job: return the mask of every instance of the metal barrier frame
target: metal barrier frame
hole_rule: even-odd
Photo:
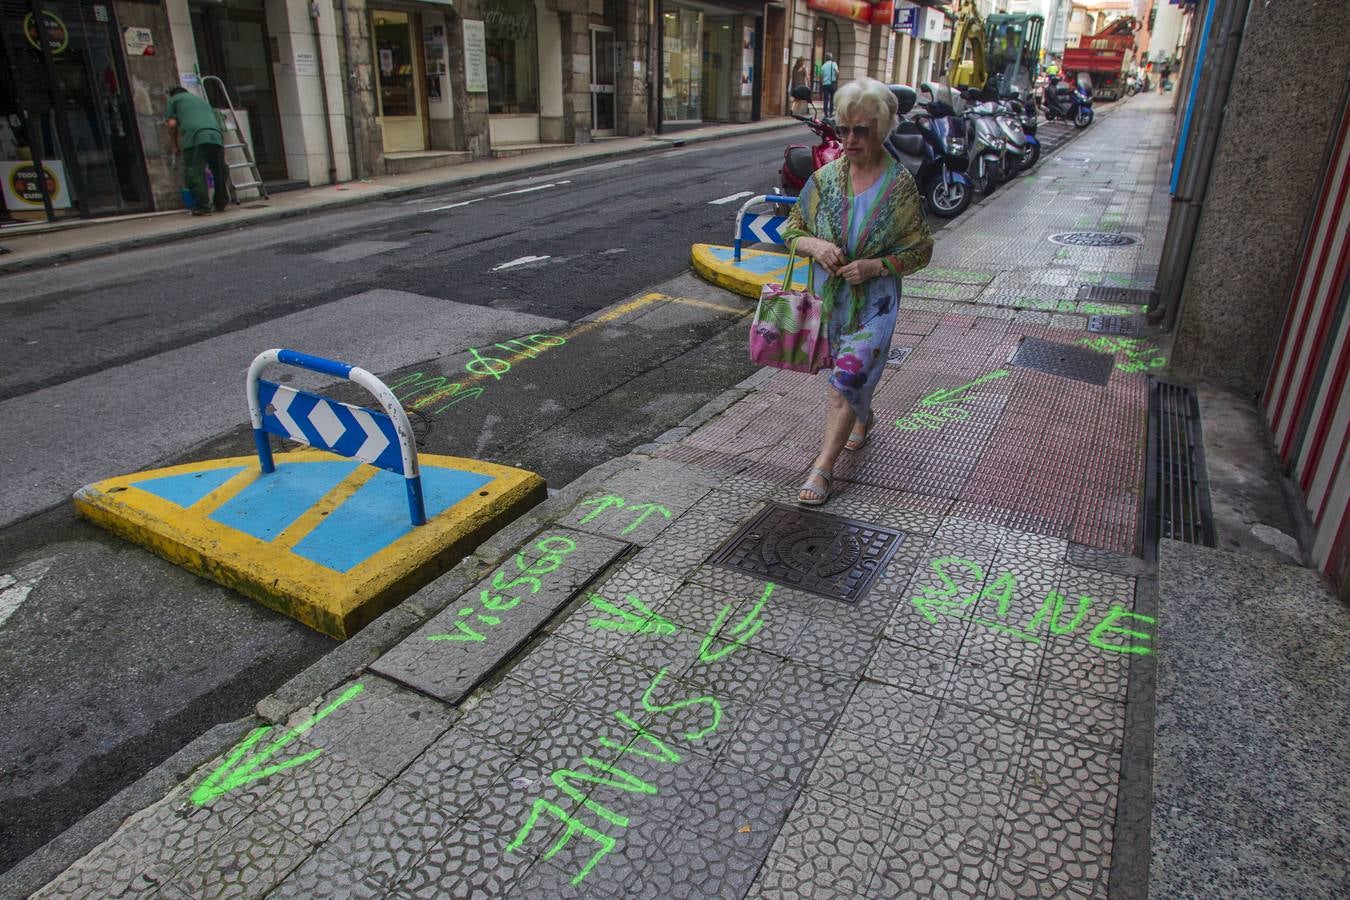
[[[796,197],[777,195],[758,195],[747,200],[741,207],[737,214],[735,221],[735,229],[733,247],[733,259],[737,262],[741,261],[742,239],[742,228],[744,219],[750,207],[756,205],[764,203],[770,203],[792,205],[798,201]]]
[[[276,471],[267,431],[263,426],[263,413],[258,390],[261,370],[269,363],[281,364],[352,381],[369,391],[380,403],[393,425],[398,438],[411,520],[414,527],[427,524],[417,453],[412,429],[402,406],[393,393],[381,380],[362,368],[338,361],[277,347],[258,354],[249,367],[246,383],[246,393],[249,405],[250,418],[262,473],[267,474]],[[293,435],[277,435],[310,446],[309,442]]]

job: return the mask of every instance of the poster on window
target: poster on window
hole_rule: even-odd
[[[753,92],[754,68],[754,48],[755,32],[753,27],[743,27],[741,82],[741,96],[751,96]]]
[[[0,177],[3,181],[3,196],[7,207],[11,210],[44,210],[42,186],[36,166],[32,161],[0,161]],[[47,193],[54,209],[65,209],[71,207],[71,197],[68,189],[66,175],[62,162],[58,160],[44,160],[42,167],[45,177]]]
[[[464,57],[466,91],[470,93],[484,93],[488,92],[487,75],[485,25],[483,21],[466,19],[462,21],[463,33]]]

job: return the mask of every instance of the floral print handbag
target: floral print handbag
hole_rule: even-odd
[[[757,364],[812,374],[832,365],[828,339],[822,320],[823,300],[810,290],[812,271],[808,263],[806,284],[808,288],[798,290],[792,288],[795,253],[790,255],[787,270],[782,284],[769,283],[763,286],[756,311],[750,327],[749,352],[751,360]]]

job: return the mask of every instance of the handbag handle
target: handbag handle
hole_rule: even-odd
[[[782,284],[783,290],[791,290],[793,282],[792,274],[797,256],[796,251],[796,244],[799,238],[793,240],[789,255],[787,268]],[[813,272],[814,258],[808,257],[807,279],[804,290],[811,291],[813,287]]]

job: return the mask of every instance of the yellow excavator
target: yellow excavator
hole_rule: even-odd
[[[962,0],[957,11],[945,79],[951,87],[962,89],[972,87],[982,90],[985,86],[988,76],[985,57],[985,40],[984,25],[973,0]],[[967,50],[970,56],[967,60]]]

